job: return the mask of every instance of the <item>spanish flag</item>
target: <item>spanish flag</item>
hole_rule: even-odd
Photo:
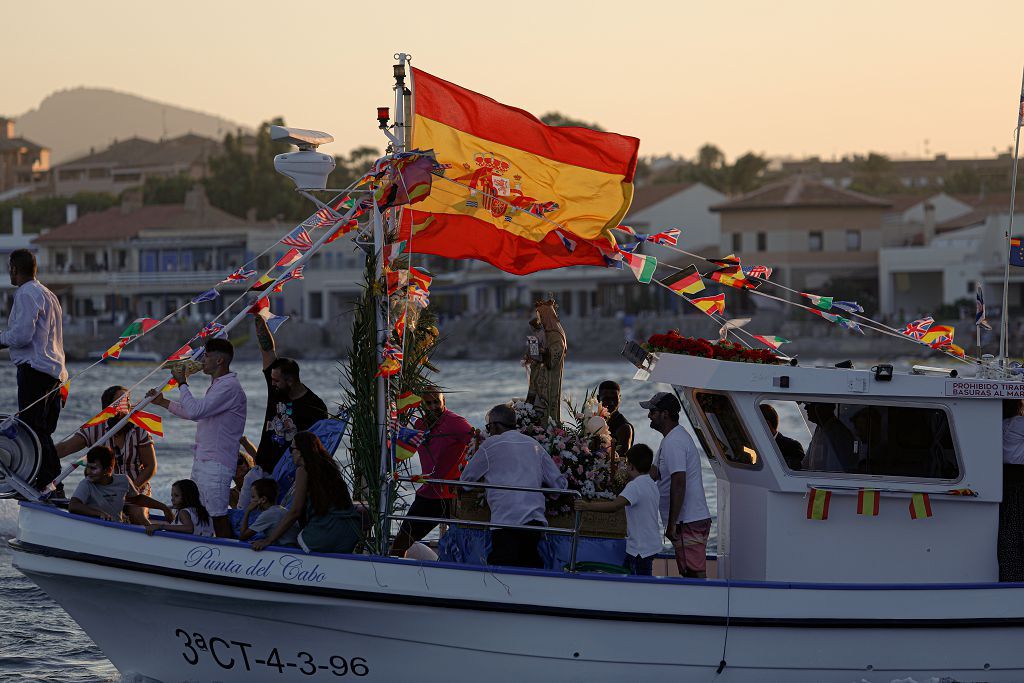
[[[155,414],[140,410],[137,410],[128,417],[131,423],[150,433],[161,437],[164,435],[162,427],[162,418]]]
[[[919,519],[932,517],[932,512],[930,504],[930,499],[928,493],[913,493],[909,507],[911,519]]]
[[[814,520],[826,520],[828,516],[830,499],[832,495],[830,491],[812,488],[808,492],[807,519]]]
[[[602,251],[610,253],[615,244],[611,231],[625,214],[632,198],[639,139],[582,128],[546,126],[531,114],[413,68],[413,149],[433,149],[439,164],[447,169],[444,178],[436,178],[428,198],[403,212],[400,239],[411,240],[412,251],[462,259],[479,259],[515,275],[574,265],[606,266]]]
[[[879,493],[877,490],[865,489],[858,490],[857,515],[876,516],[879,514]]]
[[[725,294],[717,294],[719,295],[697,298],[692,298],[688,299],[692,304],[709,316],[714,314],[723,315],[725,310]]]
[[[942,337],[948,337],[949,342],[952,342],[956,330],[952,326],[938,325],[932,325],[924,334],[921,338],[921,341],[925,343],[930,344],[938,340]]]
[[[110,406],[106,407],[97,414],[82,425],[83,428],[105,423],[110,418],[118,416],[119,412],[115,404]]]
[[[422,403],[422,398],[410,391],[406,391],[397,396],[397,409],[398,413],[404,413],[417,407]]]

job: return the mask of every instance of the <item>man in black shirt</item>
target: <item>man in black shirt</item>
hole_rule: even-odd
[[[805,453],[802,445],[796,440],[786,436],[779,432],[779,417],[777,411],[770,404],[761,404],[760,408],[787,465],[792,470],[801,470]]]
[[[326,406],[322,399],[300,381],[299,364],[291,359],[278,357],[273,336],[264,318],[256,314],[255,318],[256,336],[262,354],[264,373],[267,382],[268,398],[263,430],[255,458],[256,464],[269,476],[288,447],[296,433],[307,430],[316,422],[329,416]]]
[[[614,442],[615,451],[619,456],[624,458],[627,450],[633,446],[634,430],[632,425],[618,410],[621,399],[621,390],[619,384],[608,379],[600,384],[598,390],[598,400],[609,412],[607,423]]]

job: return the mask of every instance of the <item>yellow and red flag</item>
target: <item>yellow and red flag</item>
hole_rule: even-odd
[[[930,504],[930,499],[928,493],[913,493],[909,507],[911,519],[919,519],[932,517],[932,512]]]
[[[831,493],[832,492],[815,488],[811,488],[808,494],[807,519],[814,520],[826,520],[828,516]]]
[[[162,427],[162,418],[158,415],[141,410],[137,410],[130,415],[129,419],[131,423],[150,433],[161,437],[164,435]]]
[[[948,342],[952,342],[956,330],[952,326],[938,325],[933,325],[921,336],[921,341],[928,344],[931,344],[945,337],[948,337]]]
[[[631,204],[639,139],[582,128],[547,126],[530,114],[413,68],[413,149],[433,149],[440,165],[448,169],[444,179],[435,179],[429,197],[403,211],[400,239],[411,240],[413,251],[455,258],[483,260],[514,275],[573,265],[606,266],[605,255],[616,245],[611,234]]]
[[[406,391],[397,396],[397,409],[398,413],[404,413],[417,407],[422,403],[422,398],[410,391]]]
[[[724,315],[725,307],[725,294],[719,294],[712,296],[688,299],[693,305],[708,315]]]
[[[105,423],[110,418],[118,416],[119,412],[115,404],[110,406],[106,407],[97,414],[82,425],[83,428]]]
[[[879,506],[880,502],[879,491],[868,489],[862,489],[858,491],[857,515],[876,516],[879,514]]]

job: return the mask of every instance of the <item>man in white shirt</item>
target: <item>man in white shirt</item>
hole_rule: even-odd
[[[41,462],[34,486],[44,489],[60,472],[60,464],[52,438],[61,409],[61,397],[57,389],[67,378],[64,362],[61,306],[56,296],[36,279],[37,270],[35,256],[27,250],[20,249],[11,253],[9,259],[10,281],[17,289],[14,295],[7,329],[0,333],[0,348],[9,348],[11,359],[17,367],[17,375],[19,418],[34,431],[39,439],[41,448]]]
[[[691,437],[679,424],[680,404],[675,395],[667,392],[658,392],[648,401],[640,402],[641,407],[648,409],[651,427],[662,434],[664,438],[659,448],[651,474],[657,481],[660,493],[661,517],[665,525],[665,536],[673,545],[680,575],[690,578],[706,578],[706,548],[711,526],[711,518],[704,491],[699,453]]]
[[[486,430],[489,435],[466,466],[460,479],[467,482],[487,480],[487,483],[532,488],[565,488],[568,483],[551,458],[535,440],[517,431],[514,411],[507,405],[497,405],[488,412]],[[494,489],[486,489],[486,495],[491,514],[491,523],[542,527],[546,526],[544,494],[537,492]],[[544,567],[537,548],[541,536],[540,532],[513,528],[495,528],[491,532],[492,549],[488,559],[488,564],[539,568]]]

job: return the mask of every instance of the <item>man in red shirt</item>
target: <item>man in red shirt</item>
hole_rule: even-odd
[[[413,424],[415,429],[428,431],[417,451],[423,475],[429,478],[457,480],[460,474],[459,469],[464,460],[466,449],[472,438],[472,427],[464,418],[445,408],[445,396],[439,390],[422,394],[424,415]],[[454,511],[455,493],[450,487],[438,484],[424,483],[417,491],[413,502],[407,512],[409,516],[441,518],[451,518]],[[412,544],[421,540],[432,530],[438,526],[438,522],[404,520],[391,548],[391,555],[402,556]]]

